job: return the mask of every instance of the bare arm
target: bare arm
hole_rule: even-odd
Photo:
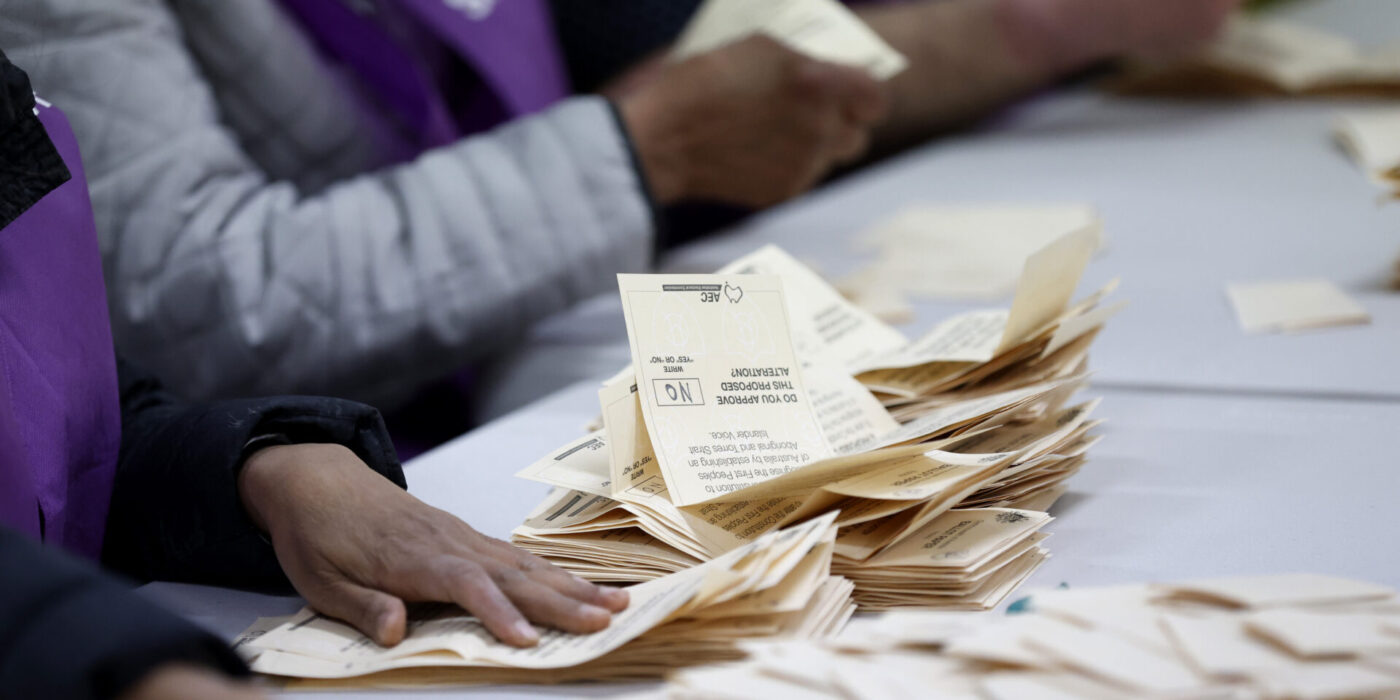
[[[861,17],[910,60],[910,67],[890,81],[891,108],[888,120],[875,133],[876,148],[890,149],[972,120],[1029,91],[1097,61],[1126,54],[1158,54],[1179,51],[1211,36],[1239,0],[940,0],[923,0],[909,3],[883,4],[861,9]]]

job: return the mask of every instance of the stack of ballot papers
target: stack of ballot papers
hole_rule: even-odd
[[[994,607],[1044,560],[1046,513],[1096,441],[1095,401],[1070,401],[1086,381],[1087,350],[1097,331],[1117,307],[1099,307],[1109,288],[1072,304],[1072,295],[1098,239],[1092,227],[1066,234],[1028,258],[1012,308],[956,316],[914,342],[851,303],[809,269],[775,247],[764,248],[711,275],[621,275],[619,281],[634,363],[606,382],[600,392],[601,428],[554,450],[518,474],[556,487],[512,534],[512,542],[592,581],[651,581],[714,559],[773,530],[837,512],[833,570],[855,584],[854,600],[868,608],[918,607],[973,610]]]
[[[800,53],[822,61],[863,68],[875,78],[885,80],[907,68],[907,60],[838,0],[707,0],[698,10],[677,41],[672,57],[682,59],[704,53],[755,34],[765,35]]]
[[[880,305],[891,291],[911,297],[948,299],[999,300],[1014,292],[1027,257],[1069,232],[1087,228],[1101,236],[1100,220],[1094,208],[1084,205],[1011,205],[943,206],[927,204],[909,207],[853,237],[854,249],[859,254],[875,253],[872,261],[838,283],[839,288],[862,307],[871,300]]]
[[[414,607],[405,639],[393,648],[382,647],[347,625],[306,609],[290,618],[258,620],[235,644],[256,672],[284,678],[291,686],[311,688],[398,687],[484,683],[531,683],[658,678],[674,668],[743,657],[735,642],[749,637],[817,639],[837,633],[855,611],[849,597],[852,584],[829,573],[836,533],[833,514],[781,531],[772,532],[707,563],[630,588],[630,604],[605,631],[582,635],[545,631],[538,646],[517,649],[499,642],[473,617],[454,605],[438,604]]]
[[[1281,21],[1243,16],[1233,18],[1219,37],[1201,53],[1185,60],[1165,65],[1135,67],[1113,85],[1120,91],[1138,94],[1188,95],[1319,95],[1395,97],[1400,94],[1400,43],[1366,51],[1348,39],[1315,29]]]
[[[1348,112],[1338,118],[1335,128],[1335,137],[1342,146],[1355,160],[1372,181],[1379,186],[1392,198],[1400,198],[1400,109],[1390,108]]]
[[[931,697],[988,700],[1062,699],[1125,700],[1132,698],[1388,698],[1400,696],[1400,597],[1387,586],[1317,575],[1282,575],[1194,581],[1168,585],[1142,585],[1045,591],[1031,595],[1031,612],[998,617],[952,613],[900,612],[854,621],[840,637],[816,642],[746,642],[749,657],[742,662],[677,671],[663,689],[630,697],[721,700],[757,697],[826,699]]]

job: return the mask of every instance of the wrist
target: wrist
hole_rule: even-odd
[[[353,453],[346,447],[334,444],[276,444],[252,451],[244,460],[238,476],[238,491],[245,510],[250,518],[259,529],[270,534],[276,529],[279,515],[288,512],[304,484],[312,479],[334,477],[323,473],[329,465],[358,462]],[[329,453],[333,453],[333,459],[325,459]]]
[[[657,105],[651,90],[643,90],[620,102],[618,109],[633,146],[641,173],[657,203],[664,205],[673,203],[683,198],[688,190],[687,163],[680,140],[668,124],[664,105]]]

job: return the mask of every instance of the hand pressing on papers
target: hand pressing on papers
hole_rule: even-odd
[[[865,152],[872,126],[883,117],[888,103],[882,87],[864,70],[822,62],[800,55],[768,37],[754,36],[699,56],[660,66],[620,99],[620,109],[655,197],[664,204],[682,200],[707,200],[761,208],[792,197],[808,189],[836,165],[856,159]]]
[[[507,543],[482,535],[454,516],[423,503],[368,468],[348,449],[337,445],[309,444],[267,447],[249,456],[239,477],[239,491],[249,515],[270,536],[283,569],[295,587],[315,609],[348,622],[384,646],[397,644],[406,634],[406,601],[452,601],[475,615],[501,641],[520,647],[533,646],[540,637],[530,622],[575,633],[595,632],[608,626],[612,614],[627,608],[627,592],[591,584]]]
[[[1100,60],[1120,56],[1162,58],[1192,50],[1212,38],[1223,26],[1228,15],[1241,4],[1240,0],[1015,0],[993,0],[999,3],[998,10],[1010,43],[1026,62],[1053,73],[1079,67]]]

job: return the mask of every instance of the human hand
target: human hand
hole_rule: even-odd
[[[309,444],[267,447],[248,457],[239,478],[240,495],[252,519],[269,534],[283,569],[295,587],[315,609],[350,623],[382,645],[392,646],[404,638],[406,625],[405,601],[453,601],[479,618],[498,639],[516,646],[533,646],[540,636],[527,620],[574,633],[596,632],[608,626],[612,613],[626,609],[628,598],[626,591],[593,585],[507,543],[484,536],[450,514],[424,504],[367,467],[348,449],[339,445]]]
[[[771,205],[806,191],[835,165],[858,158],[867,148],[870,128],[885,114],[888,100],[881,86],[863,70],[816,61],[788,49],[769,37],[755,36],[679,62],[668,64],[620,100],[620,109],[655,197],[664,204],[686,199],[716,201],[758,208]]]
[[[999,0],[1000,14],[1010,42],[1020,56],[1033,64],[1055,72],[1076,68],[1098,60],[1120,56],[1162,58],[1190,51],[1213,37],[1223,26],[1229,14],[1241,4],[1239,0]]]
[[[213,670],[181,663],[171,663],[157,667],[119,696],[120,700],[186,700],[190,698],[198,698],[210,700],[263,700],[267,695],[246,682],[239,682]]]

